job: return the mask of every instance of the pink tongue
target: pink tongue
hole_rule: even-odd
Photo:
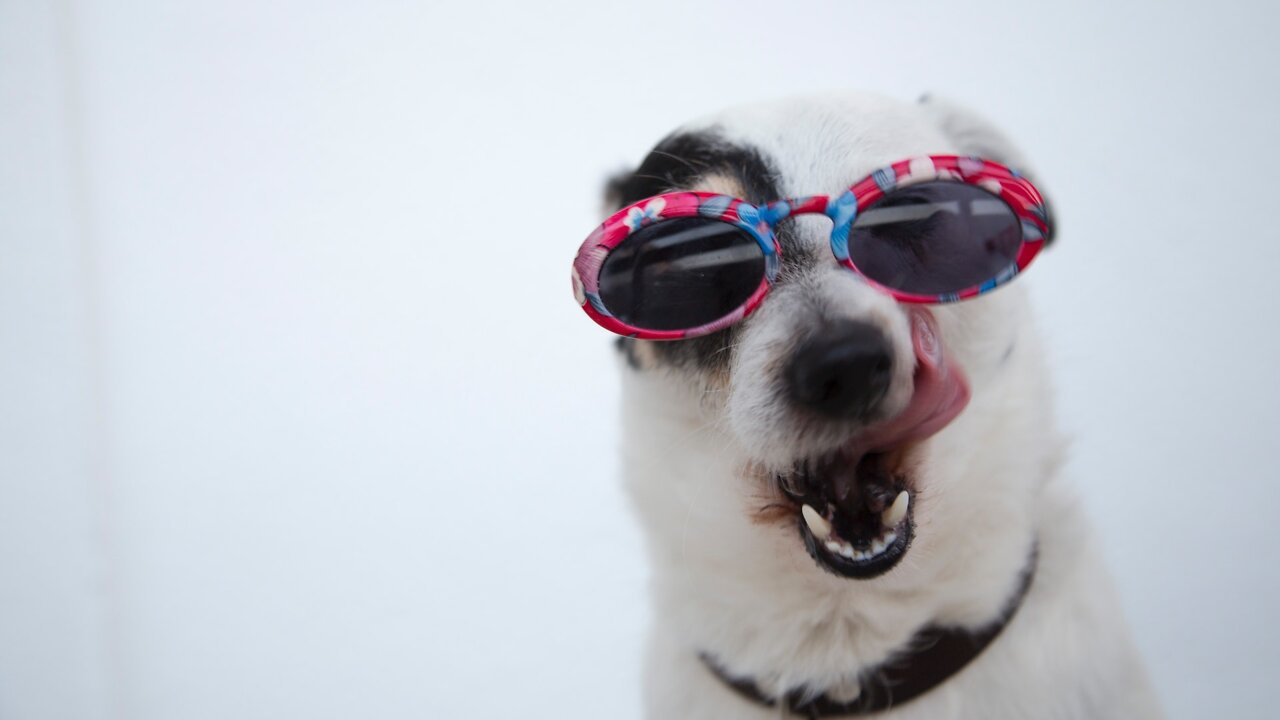
[[[896,417],[870,428],[858,438],[857,445],[869,451],[878,451],[925,439],[940,431],[964,409],[970,397],[970,388],[961,368],[948,357],[937,328],[936,321],[931,312],[921,307],[912,307],[909,315],[916,361],[913,396],[907,407]]]

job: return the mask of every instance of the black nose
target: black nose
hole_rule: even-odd
[[[787,369],[792,399],[798,404],[832,418],[849,419],[868,417],[887,392],[890,384],[892,368],[891,348],[884,334],[874,326],[864,322],[844,321],[826,326],[823,331],[800,347]]]

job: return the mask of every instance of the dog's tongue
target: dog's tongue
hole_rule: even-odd
[[[944,347],[933,314],[923,307],[912,307],[909,316],[916,362],[913,397],[907,407],[896,417],[870,428],[858,438],[857,444],[868,451],[878,451],[925,439],[940,431],[964,409],[970,397],[970,387],[959,365],[951,361]]]

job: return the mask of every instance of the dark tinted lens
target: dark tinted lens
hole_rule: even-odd
[[[858,215],[851,231],[849,249],[852,262],[866,276],[890,288],[917,294],[933,295],[957,292],[987,282],[1014,264],[1022,241],[1021,224],[1011,208],[997,196],[978,187],[958,182],[936,181],[909,186],[893,191]]]
[[[675,330],[692,328],[720,319],[742,305],[759,286],[765,272],[765,259],[761,247],[750,234],[728,223],[695,217],[666,220],[639,229],[610,253],[603,263],[599,277],[600,297],[606,309],[622,322],[645,330]]]

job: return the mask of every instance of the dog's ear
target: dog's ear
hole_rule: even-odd
[[[624,169],[613,173],[606,180],[604,184],[600,209],[602,217],[607,217],[620,209],[622,205],[622,197],[634,175],[634,170]]]
[[[948,100],[931,95],[926,95],[920,98],[920,105],[962,154],[970,154],[987,158],[1016,169],[1034,182],[1044,198],[1049,228],[1046,240],[1051,244],[1057,234],[1058,226],[1055,214],[1040,177],[1028,165],[1023,155],[1007,136],[986,118],[968,108]]]

